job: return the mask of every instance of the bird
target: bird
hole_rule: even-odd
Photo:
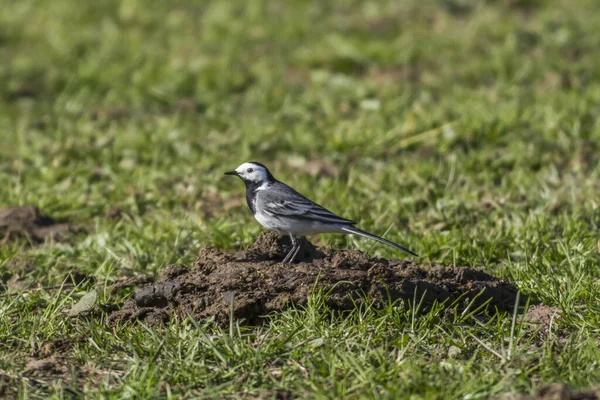
[[[353,234],[377,241],[395,248],[413,256],[418,257],[415,253],[400,245],[355,227],[356,222],[340,217],[322,206],[312,201],[284,183],[276,179],[266,166],[258,162],[244,162],[234,170],[225,172],[225,174],[239,177],[244,183],[246,187],[246,201],[255,218],[261,225],[269,230],[289,235],[292,244],[292,248],[282,261],[283,265],[293,263],[306,236],[324,233],[332,233]]]

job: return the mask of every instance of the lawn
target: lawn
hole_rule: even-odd
[[[70,228],[57,237],[26,238],[0,233],[0,398],[39,398],[486,398],[508,394],[534,394],[551,382],[582,389],[600,387],[600,4],[595,0],[261,1],[153,1],[0,0],[0,207],[33,205]],[[108,316],[136,294],[134,289],[113,291],[114,285],[131,278],[159,277],[169,264],[191,265],[205,247],[234,252],[251,245],[262,231],[245,204],[243,183],[222,174],[251,159],[267,165],[276,177],[364,229],[404,245],[421,256],[412,260],[425,270],[439,264],[480,269],[515,286],[528,303],[514,312],[488,312],[484,316],[438,307],[420,310],[417,303],[397,302],[386,307],[359,307],[340,315],[329,308],[326,292],[314,291],[304,305],[267,315],[257,327],[234,318],[226,325],[211,319],[171,318],[166,324],[113,323]],[[311,238],[315,245],[359,250],[381,258],[405,258],[392,248],[352,236],[324,235]],[[92,311],[69,317],[64,311],[95,289],[98,296]],[[529,318],[532,309],[545,312],[544,318]]]

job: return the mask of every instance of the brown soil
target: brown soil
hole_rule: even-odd
[[[313,177],[317,177],[321,178],[325,177],[332,178],[336,178],[340,176],[342,172],[341,167],[324,158],[314,156],[308,159],[297,157],[299,158],[287,158],[285,161],[287,165],[299,173],[306,173]],[[277,163],[276,161],[275,165],[277,168]]]
[[[56,357],[52,356],[47,358],[39,359],[32,358],[28,360],[24,373],[27,374],[44,373],[48,375],[59,375],[65,372],[65,365],[59,361]]]
[[[600,400],[600,388],[592,389],[573,389],[563,384],[557,383],[553,383],[540,388],[536,395],[506,395],[496,398],[503,400]]]
[[[32,243],[39,243],[43,242],[47,239],[60,240],[64,239],[65,234],[73,232],[79,232],[83,228],[65,222],[57,221],[47,215],[37,207],[29,205],[23,206],[11,206],[0,208],[0,234],[2,237],[0,244],[4,244],[12,240],[19,238],[25,238]]]
[[[536,345],[541,348],[548,339],[552,337],[557,337],[560,342],[564,342],[569,337],[569,333],[561,323],[562,321],[561,313],[559,308],[540,304],[529,307],[528,310],[523,314],[524,319],[532,328],[536,329],[537,333],[535,340]]]
[[[540,304],[540,305],[533,306],[529,309],[525,315],[525,320],[529,323],[534,325],[549,326],[552,322],[552,321],[560,318],[560,311],[558,308]]]
[[[109,210],[105,213],[105,217],[112,220],[117,220],[122,218],[123,212],[121,208],[118,206],[114,205],[109,208]]]
[[[0,369],[0,398],[17,398],[15,389],[24,384],[37,388],[43,392],[52,391],[56,384],[57,379],[61,381],[60,385],[65,392],[78,398],[82,396],[79,390],[83,382],[97,382],[107,380],[114,384],[115,377],[122,374],[120,372],[100,369],[98,367],[89,365],[88,360],[77,360],[75,354],[75,346],[88,341],[87,336],[78,336],[68,339],[59,339],[45,343],[32,352],[26,359],[25,367],[21,373],[11,372],[4,374]]]
[[[316,248],[306,241],[298,257],[299,263],[284,266],[280,262],[290,247],[290,239],[268,232],[259,236],[256,242],[246,250],[233,254],[209,248],[203,249],[191,269],[181,265],[169,265],[155,284],[138,287],[134,299],[127,301],[121,309],[112,313],[109,318],[113,323],[140,320],[150,324],[165,322],[172,316],[203,318],[214,317],[218,323],[227,323],[231,311],[236,319],[242,319],[249,325],[259,324],[264,316],[272,312],[280,311],[292,305],[301,306],[307,304],[307,297],[316,289],[327,293],[326,302],[331,309],[341,311],[355,309],[355,303],[363,305],[365,294],[377,307],[392,301],[410,303],[422,301],[423,311],[436,302],[464,308],[472,299],[476,307],[488,301],[487,310],[511,311],[515,303],[517,289],[509,283],[476,269],[436,265],[424,269],[409,261],[384,259],[370,256],[354,250],[336,251],[326,248]]]

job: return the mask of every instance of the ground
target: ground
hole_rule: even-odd
[[[0,397],[18,398],[296,398],[597,398],[600,384],[600,210],[598,200],[600,185],[600,3],[594,0],[382,1],[136,1],[0,1],[0,342]],[[300,263],[288,268],[276,263],[286,240],[263,234],[245,205],[243,183],[222,173],[253,159],[267,165],[278,178],[366,230],[402,244],[421,256],[414,259],[363,238],[338,235],[314,236]]]

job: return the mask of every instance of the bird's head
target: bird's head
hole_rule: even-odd
[[[265,166],[259,163],[255,162],[247,162],[242,164],[234,170],[226,172],[225,175],[233,175],[237,176],[243,180],[246,184],[250,183],[257,184],[261,184],[265,182],[270,181],[274,179],[273,175],[270,172]]]

